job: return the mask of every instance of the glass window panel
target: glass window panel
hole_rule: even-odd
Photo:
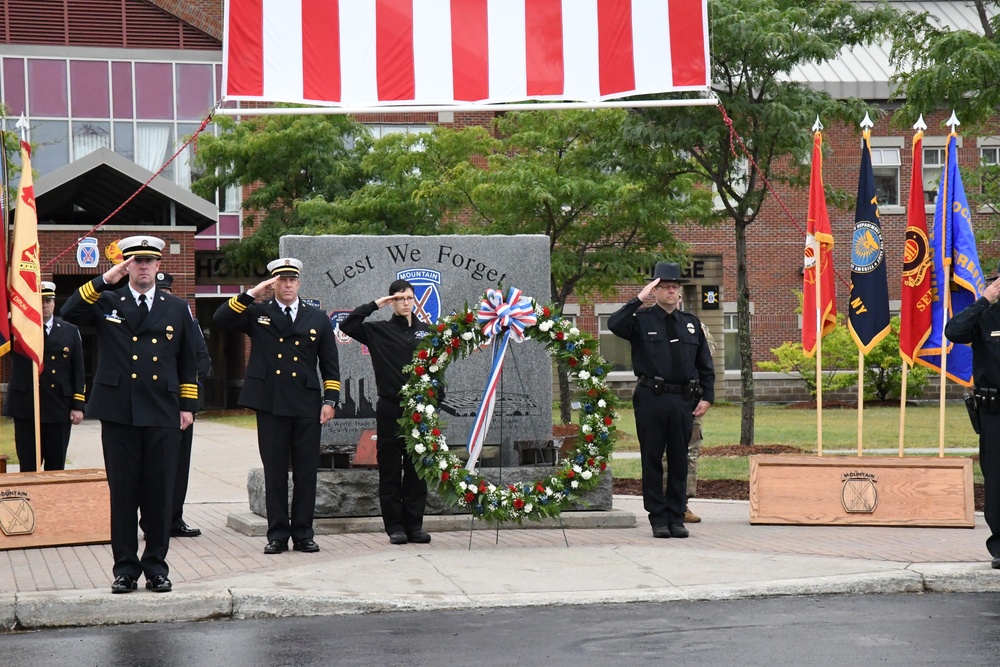
[[[195,237],[195,251],[216,250],[218,245],[216,238],[208,233],[214,229],[214,225]]]
[[[20,58],[3,58],[3,65],[4,86],[3,95],[3,103],[6,108],[6,112],[10,118],[18,118],[27,111],[25,101],[24,60]]]
[[[36,120],[31,122],[30,140],[34,144],[32,155],[32,167],[40,177],[59,169],[69,163],[69,123],[65,120],[41,121]]]
[[[177,157],[173,163],[177,177],[177,184],[184,188],[189,190],[192,182],[201,176],[194,170],[193,159],[195,148],[195,142],[190,142]],[[200,125],[177,123],[177,139],[174,151],[178,150],[198,129]]]
[[[173,80],[172,65],[168,63],[135,63],[136,111],[137,119],[164,120],[170,120],[174,119],[173,98],[174,85]]]
[[[177,75],[177,119],[199,120],[208,115],[214,105],[213,66],[209,64],[178,64],[176,69]]]
[[[241,233],[240,224],[240,220],[238,215],[219,215],[218,231],[220,236],[228,237],[239,238]]]
[[[235,213],[241,211],[242,201],[242,187],[239,185],[232,186],[219,190],[219,210],[229,213]]]
[[[878,167],[873,169],[874,174],[875,188],[877,200],[880,205],[895,206],[899,204],[899,169],[894,167]]]
[[[111,126],[109,122],[91,121],[73,122],[73,160],[77,160],[92,152],[102,148],[111,148]]]
[[[139,123],[136,127],[135,156],[134,161],[145,169],[155,173],[163,166],[169,156],[173,154],[172,125],[164,123]],[[173,180],[173,169],[169,165],[161,175],[169,180]]]
[[[66,60],[54,60],[28,59],[28,69],[29,117],[47,116],[62,117],[68,117],[68,102],[66,64]]]
[[[115,118],[133,118],[132,67],[131,62],[112,62],[112,71],[113,113]]]
[[[114,152],[122,156],[134,161],[135,156],[134,135],[134,128],[131,122],[125,123],[119,122],[114,124]]]
[[[607,325],[610,315],[600,315],[599,320],[599,345],[601,354],[609,365],[612,371],[631,371],[631,348],[629,342],[611,333]]]
[[[1000,147],[985,147],[981,149],[981,156],[983,164],[992,165],[1000,163]]]
[[[110,111],[108,67],[107,62],[91,61],[70,61],[70,78],[72,113],[73,118],[110,118]]]

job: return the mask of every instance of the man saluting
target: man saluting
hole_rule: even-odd
[[[146,576],[146,588],[158,593],[172,590],[166,559],[170,534],[171,503],[181,430],[190,427],[198,400],[195,327],[186,301],[154,289],[164,241],[152,236],[133,236],[118,242],[124,261],[83,286],[69,297],[61,312],[66,321],[95,327],[100,351],[87,413],[101,422],[103,448],[111,501],[111,540],[114,559],[112,593],[127,593],[135,590],[140,573]],[[141,513],[146,539],[141,561],[138,555],[137,510]],[[128,283],[117,291],[111,288],[127,275]]]

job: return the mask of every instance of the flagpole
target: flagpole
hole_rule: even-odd
[[[901,392],[900,395],[900,411],[898,457],[904,457],[904,442],[905,420],[905,414],[907,390],[908,370],[908,365],[906,361],[902,360]]]
[[[858,388],[858,447],[857,454],[859,458],[863,456],[863,432],[864,378],[864,354],[859,349],[858,362],[858,380],[857,384]]]
[[[817,254],[814,272],[815,277],[816,302],[817,306],[815,319],[816,333],[816,367],[817,415],[817,448],[818,456],[822,457],[823,453],[822,404],[822,318],[821,311],[822,307],[821,268],[822,270],[821,259],[822,255],[821,246],[817,241]]]
[[[946,258],[943,267],[944,272],[942,290],[944,294],[943,298],[942,321],[942,340],[941,369],[939,396],[939,458],[944,458],[945,418],[947,374],[947,361],[948,355],[946,349],[947,345],[943,337],[943,332],[948,320],[948,314],[950,307],[950,284],[951,280],[950,261]]]
[[[8,194],[8,162],[6,148],[6,131],[0,129],[0,206],[2,210],[0,217],[2,224],[1,239],[3,244],[1,250],[5,255],[2,267],[9,267],[8,218],[9,199]],[[6,300],[10,296],[5,293],[1,297]],[[2,396],[0,396],[0,408],[2,408],[3,402]],[[4,280],[4,292],[6,292],[6,280]],[[8,336],[7,343],[11,343]],[[2,373],[0,373],[0,379],[2,379]]]

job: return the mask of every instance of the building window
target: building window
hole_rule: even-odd
[[[901,160],[899,148],[880,148],[872,147],[871,152],[876,194],[878,204],[886,206],[899,206],[899,189]]]
[[[631,347],[629,341],[621,338],[612,333],[608,327],[608,321],[612,314],[620,308],[623,304],[600,304],[595,306],[595,313],[598,317],[598,335],[600,352],[612,371],[628,372],[632,370],[631,359]]]
[[[737,306],[736,302],[723,302],[723,339],[724,367],[726,371],[741,369],[740,361]],[[754,303],[749,303],[751,316],[754,311]]]
[[[940,178],[941,173],[945,162],[946,148],[942,146],[940,147],[924,147],[923,152],[923,166],[922,181],[925,200],[925,204],[934,204],[937,196]]]
[[[1000,145],[986,145],[980,147],[980,154],[982,170],[982,183],[980,187],[981,193],[985,195],[991,192],[995,194],[1000,183]]]

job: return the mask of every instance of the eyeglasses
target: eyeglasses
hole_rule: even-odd
[[[395,297],[395,301],[400,302],[407,303],[416,301],[415,297],[411,296],[407,296],[409,297]]]

